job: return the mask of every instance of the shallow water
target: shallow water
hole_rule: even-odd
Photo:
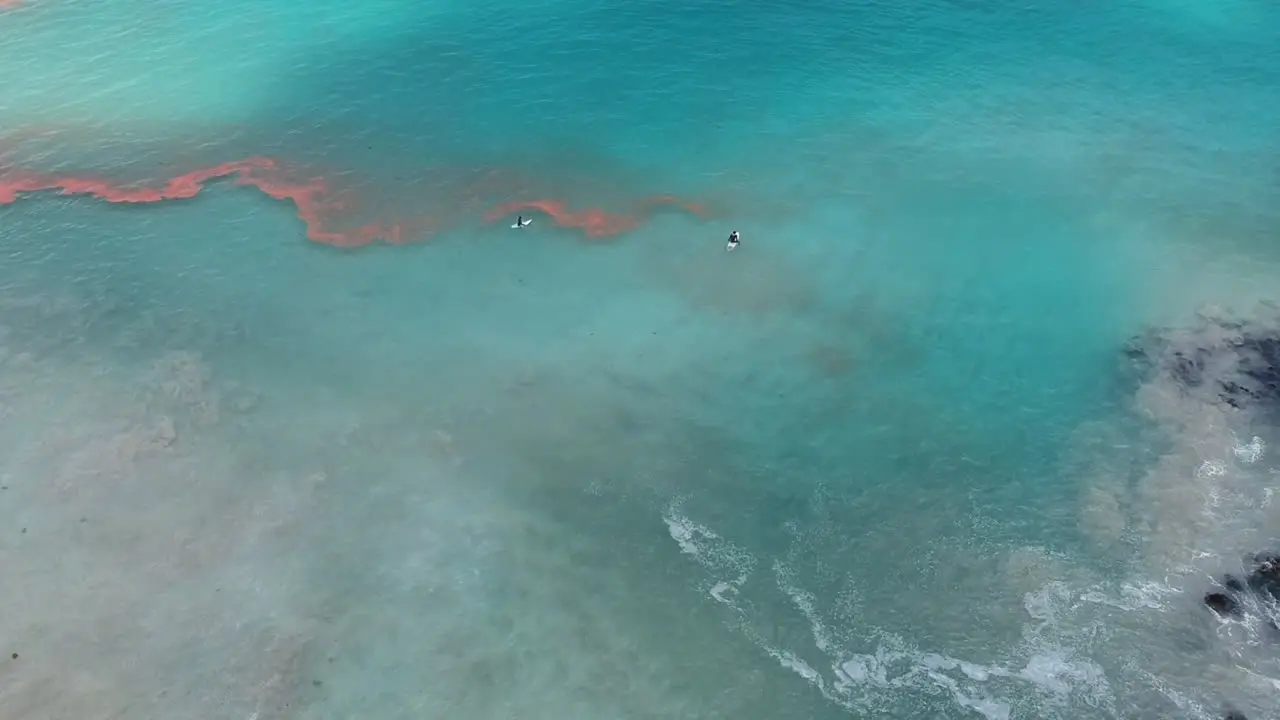
[[[1274,423],[1131,369],[1125,343],[1151,328],[1195,329],[1206,306],[1268,322],[1280,272],[1276,115],[1280,100],[1280,10],[1268,2],[1121,2],[1093,9],[1047,2],[675,3],[192,3],[26,0],[0,13],[0,568],[0,718],[1072,718],[1215,718],[1234,706],[1256,719],[1275,711],[1280,665],[1258,608],[1248,623],[1219,623],[1199,603],[1211,580],[1276,539]],[[722,241],[736,227],[744,245],[729,255]],[[507,228],[518,213],[536,221],[518,234]]]

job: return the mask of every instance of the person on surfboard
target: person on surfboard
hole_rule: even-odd
[[[740,243],[740,236],[738,231],[734,230],[731,233],[728,239],[727,247],[727,251],[731,251],[737,248]]]

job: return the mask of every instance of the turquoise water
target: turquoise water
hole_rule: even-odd
[[[0,181],[95,177],[118,188],[158,187],[183,173],[251,157],[276,157],[296,184],[321,176],[335,191],[323,221],[339,233],[366,223],[405,223],[404,243],[339,249],[310,241],[293,205],[231,182],[210,182],[199,197],[138,205],[31,192],[0,208],[0,588],[0,671],[0,707],[17,718],[227,718],[1219,718],[1228,706],[1267,718],[1280,687],[1279,647],[1255,626],[1219,624],[1199,604],[1208,582],[1275,538],[1273,425],[1178,393],[1166,376],[1135,377],[1124,363],[1125,342],[1152,327],[1192,328],[1206,306],[1252,314],[1258,301],[1279,300],[1280,8],[1262,0],[1072,3],[961,0],[774,3],[185,2],[29,0],[0,13]],[[485,214],[504,203],[550,199],[627,216],[625,231],[597,239],[540,211],[520,234]],[[644,199],[670,193],[707,210],[645,209]],[[744,235],[738,252],[723,251],[730,229]]]

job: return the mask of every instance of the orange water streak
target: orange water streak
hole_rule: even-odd
[[[334,192],[321,177],[301,179],[283,169],[275,159],[264,157],[252,157],[194,171],[172,178],[159,187],[133,187],[94,177],[52,175],[0,168],[0,205],[13,204],[22,194],[52,191],[65,195],[85,195],[111,203],[139,204],[190,199],[198,195],[210,181],[232,178],[239,185],[254,187],[270,198],[292,202],[310,240],[337,247],[360,247],[379,241],[398,243],[425,238],[442,228],[438,219],[427,216],[393,222],[372,222],[340,230],[334,222],[351,203],[346,193]],[[616,236],[637,228],[658,209],[665,206],[680,209],[700,217],[706,217],[707,211],[700,205],[669,196],[658,196],[638,203],[633,214],[615,213],[596,208],[571,211],[564,202],[556,200],[515,201],[502,204],[485,213],[485,221],[492,222],[513,211],[530,208],[547,214],[560,226],[579,229],[592,238]]]

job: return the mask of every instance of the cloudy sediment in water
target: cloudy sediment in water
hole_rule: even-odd
[[[1280,630],[1255,554],[1276,550],[1280,339],[1279,156],[1280,11],[1270,2],[1122,2],[1090,10],[1060,3],[822,2],[796,7],[734,3],[251,3],[25,0],[0,10],[0,718],[332,719],[337,718],[1174,718],[1269,717],[1280,688]],[[1236,603],[1224,619],[1203,604],[1205,593],[1222,591]]]

